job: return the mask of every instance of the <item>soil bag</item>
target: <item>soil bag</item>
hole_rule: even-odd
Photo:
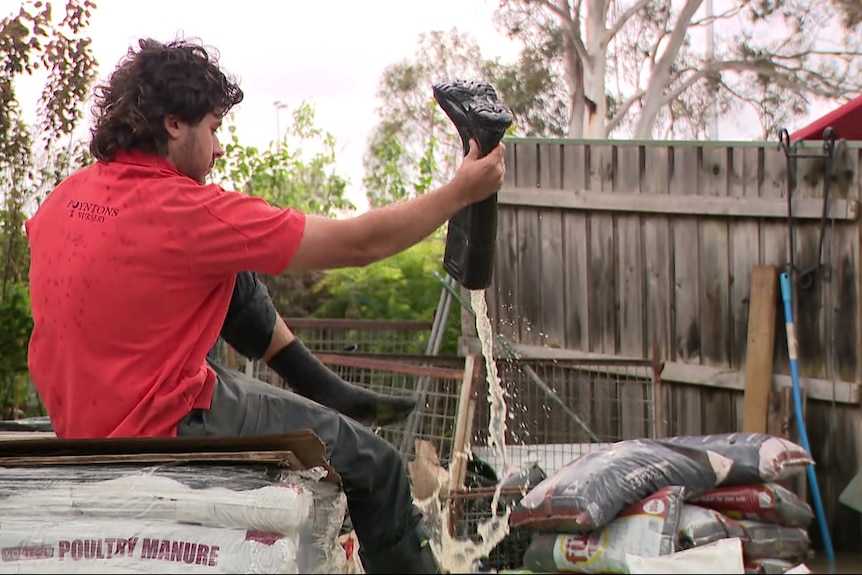
[[[746,562],[769,559],[778,559],[798,564],[805,558],[810,547],[810,540],[805,529],[794,527],[787,527],[771,524],[749,521],[740,522],[747,535],[743,540],[743,550]]]
[[[627,573],[626,556],[629,552],[646,558],[674,553],[680,510],[683,503],[683,487],[673,486],[665,488],[623,511],[617,518],[604,528],[587,534],[559,534],[535,533],[523,559],[524,567],[533,571],[544,572]]]
[[[608,524],[624,509],[668,486],[685,486],[687,494],[697,494],[713,489],[730,465],[722,457],[683,447],[664,445],[654,440],[639,439],[622,441],[582,456],[535,486],[513,509],[510,519],[510,526],[557,533],[584,533],[598,529]]]
[[[813,511],[809,505],[792,492],[778,484],[755,484],[751,485],[723,487],[694,497],[689,502],[715,510],[733,519],[754,521],[776,524],[789,527],[808,527],[814,519]]]
[[[813,464],[813,460],[808,452],[802,447],[784,438],[761,433],[729,433],[701,436],[680,436],[660,440],[662,444],[693,448],[722,455],[733,462],[730,472],[717,485],[741,485],[782,481],[802,473],[808,465]]]
[[[734,538],[745,538],[745,532],[740,524],[716,511],[695,505],[685,504],[681,510],[678,534],[678,545],[681,550],[704,546],[723,539]]]

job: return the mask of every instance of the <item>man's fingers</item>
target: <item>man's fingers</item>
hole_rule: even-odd
[[[470,148],[467,157],[473,160],[477,159],[479,154],[479,146],[478,142],[474,139],[470,139],[469,144]]]

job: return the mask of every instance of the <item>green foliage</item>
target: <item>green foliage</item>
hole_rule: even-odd
[[[20,373],[27,371],[27,347],[33,326],[33,322],[30,312],[29,290],[26,284],[19,282],[15,282],[6,286],[6,294],[0,301],[0,324],[3,328],[0,332],[0,350],[4,350],[0,357],[0,381],[7,382]]]
[[[6,294],[0,300],[0,350],[4,350],[0,354],[0,406],[3,410],[1,418],[12,417],[14,408],[27,407],[23,404],[34,395],[30,387],[26,374],[28,369],[27,362],[28,343],[33,327],[33,321],[31,316],[28,286],[20,281],[6,285]],[[22,410],[25,415],[39,415],[42,411]]]
[[[304,103],[291,113],[293,121],[284,136],[265,150],[241,144],[234,125],[229,126],[230,141],[225,145],[225,156],[216,161],[212,176],[214,181],[226,187],[266,199],[269,203],[281,207],[290,207],[310,213],[333,216],[342,211],[351,210],[355,207],[346,197],[346,180],[337,174],[334,168],[336,162],[335,141],[333,135],[314,126],[314,109],[310,104]]]
[[[435,158],[438,148],[437,140],[431,135],[425,144],[425,149],[411,174],[405,168],[408,152],[397,133],[389,132],[382,126],[377,134],[378,138],[372,141],[369,152],[375,159],[375,169],[369,172],[363,180],[370,207],[378,207],[393,202],[402,201],[428,192],[434,185]]]
[[[443,287],[431,272],[444,273],[440,265],[444,246],[443,237],[439,235],[430,238],[401,253],[363,268],[348,268],[329,272],[320,284],[320,288],[328,290],[329,298],[313,315],[317,317],[337,317],[388,320],[407,320],[432,321]],[[457,351],[457,341],[460,334],[460,312],[457,303],[453,302],[440,352],[441,355],[455,355]]]
[[[27,283],[29,264],[29,249],[23,226],[28,214],[71,169],[87,158],[82,146],[72,135],[83,115],[82,104],[85,100],[97,66],[90,47],[91,41],[86,32],[95,4],[88,0],[67,0],[62,14],[52,13],[52,4],[39,1],[23,1],[16,12],[0,20],[0,267],[0,385],[0,399],[4,416],[22,396],[21,386],[26,386],[26,350],[32,328]],[[15,84],[17,77],[45,74],[45,85],[37,105],[38,125],[31,126],[24,123],[21,105],[17,98]]]

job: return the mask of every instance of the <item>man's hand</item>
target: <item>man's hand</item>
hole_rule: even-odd
[[[475,203],[484,199],[500,189],[502,185],[505,173],[505,145],[501,142],[485,157],[479,159],[479,146],[474,138],[470,143],[470,150],[463,160],[449,184],[463,197],[465,205]]]

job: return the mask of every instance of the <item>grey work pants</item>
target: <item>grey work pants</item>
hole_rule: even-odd
[[[321,405],[290,392],[251,378],[208,359],[208,363],[218,376],[210,409],[193,411],[180,422],[177,434],[181,436],[250,436],[283,433],[304,429],[312,429],[326,445],[326,455],[331,465],[341,476],[351,521],[360,542],[361,555],[381,553],[398,542],[416,521],[408,477],[400,453],[390,444],[367,428]]]

